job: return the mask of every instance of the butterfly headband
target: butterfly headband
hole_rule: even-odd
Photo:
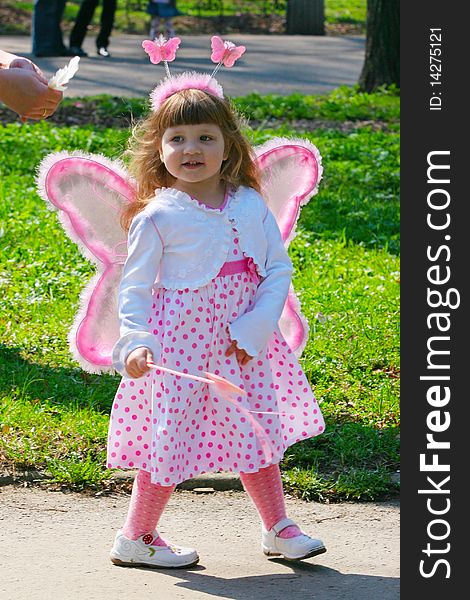
[[[232,42],[224,41],[218,36],[211,37],[211,61],[217,63],[212,73],[185,72],[175,76],[171,75],[168,64],[174,60],[181,41],[177,36],[167,40],[161,35],[153,41],[149,40],[144,40],[141,45],[154,65],[163,62],[167,76],[154,89],[150,94],[151,106],[154,111],[158,110],[165,101],[172,95],[185,89],[199,89],[220,98],[224,97],[223,90],[219,83],[213,77],[222,65],[231,68],[247,49],[243,46],[236,46]]]

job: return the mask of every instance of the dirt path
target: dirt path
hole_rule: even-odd
[[[326,554],[297,564],[279,560],[267,560],[260,551],[259,528],[256,510],[243,492],[221,492],[201,494],[178,490],[171,499],[159,528],[162,534],[177,543],[196,547],[201,557],[200,563],[191,569],[171,570],[130,569],[113,566],[108,557],[114,536],[126,515],[129,496],[123,495],[92,497],[41,489],[7,486],[0,489],[0,597],[4,600],[138,600],[198,600],[218,598],[238,600],[264,599],[275,600],[397,600],[399,596],[399,503],[347,503],[324,505],[287,498],[288,513],[310,533],[323,539],[328,549]]]

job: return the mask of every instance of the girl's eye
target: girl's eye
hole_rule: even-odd
[[[179,135],[178,136],[174,136],[171,140],[173,142],[181,142],[183,139],[183,137]]]
[[[212,139],[211,136],[207,135],[201,135],[200,138],[201,141],[210,141]]]

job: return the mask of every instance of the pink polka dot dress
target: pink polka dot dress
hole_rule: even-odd
[[[280,333],[273,333],[265,350],[245,366],[238,365],[235,353],[226,358],[225,353],[231,342],[226,329],[227,324],[251,308],[259,280],[249,269],[235,274],[218,276],[209,284],[197,290],[156,289],[149,323],[162,348],[162,364],[173,369],[204,376],[204,371],[210,371],[225,378],[246,390],[247,396],[236,399],[261,425],[270,443],[273,455],[269,463],[248,416],[216,393],[213,386],[153,370],[138,379],[122,378],[112,408],[108,439],[108,468],[141,469],[151,472],[151,482],[166,486],[179,483],[204,472],[227,471],[250,473],[280,461],[286,449],[296,442],[320,434],[324,428],[324,421],[316,400],[296,357]],[[239,261],[244,258],[234,229],[228,262]]]

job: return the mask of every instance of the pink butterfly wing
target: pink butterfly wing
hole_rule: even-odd
[[[165,50],[165,60],[170,62],[174,60],[176,56],[176,52],[178,49],[181,42],[180,38],[175,37],[169,39],[164,46]]]
[[[77,244],[83,255],[96,264],[97,272],[82,291],[80,299],[81,307],[76,315],[69,337],[69,343],[73,354],[85,370],[95,372],[110,370],[112,348],[119,337],[119,325],[117,307],[117,295],[123,264],[127,255],[127,244],[126,235],[119,224],[122,207],[135,197],[135,186],[120,163],[115,163],[100,156],[71,154],[64,152],[47,156],[41,163],[37,180],[39,194],[55,208],[59,209],[59,219],[67,235]]]
[[[226,49],[225,45],[222,39],[216,35],[211,38],[211,46],[212,50],[211,59],[214,63],[219,63],[222,59],[225,53]]]
[[[302,353],[308,340],[309,330],[308,322],[301,312],[301,308],[299,300],[292,285],[291,284],[288,294],[279,322],[279,328],[284,338],[293,352],[299,357]]]
[[[265,144],[255,148],[256,158],[261,174],[261,181],[262,194],[268,206],[273,213],[279,226],[282,238],[287,248],[294,236],[297,223],[302,205],[306,204],[317,191],[322,172],[321,157],[316,147],[307,140],[299,139],[275,138]],[[300,303],[291,285],[279,324],[282,334],[295,354],[300,356],[308,339],[308,324],[301,312]]]
[[[159,64],[163,60],[161,46],[156,43],[150,40],[145,40],[142,43],[142,47],[149,56],[151,64]]]
[[[223,62],[224,66],[229,67],[229,68],[233,66],[236,61],[243,55],[246,49],[244,46],[237,46],[233,48],[232,48]]]
[[[293,236],[301,207],[316,193],[322,173],[321,158],[317,148],[307,140],[280,138],[274,138],[265,144],[255,148],[256,159],[261,173],[261,180],[262,193],[279,226],[283,240],[288,244]]]

